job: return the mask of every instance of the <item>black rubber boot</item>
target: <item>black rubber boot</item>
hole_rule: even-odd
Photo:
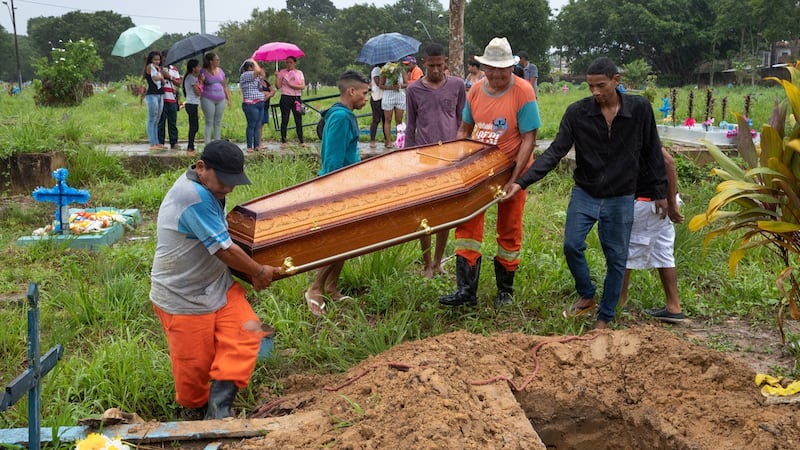
[[[231,407],[238,389],[232,381],[220,381],[214,380],[211,385],[210,394],[205,417],[206,420],[213,419],[222,419],[232,416]]]
[[[494,264],[497,288],[498,289],[497,296],[494,305],[495,308],[500,308],[504,306],[512,304],[513,300],[513,285],[515,272],[506,270],[504,266],[496,259],[494,259]]]
[[[477,305],[477,291],[481,265],[481,257],[479,257],[474,267],[470,266],[466,258],[456,255],[456,272],[457,290],[452,294],[444,296],[439,299],[440,304],[446,306],[458,306],[462,305],[473,306]]]

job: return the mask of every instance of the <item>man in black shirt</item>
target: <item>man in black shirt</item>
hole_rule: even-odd
[[[506,196],[508,198],[542,178],[555,167],[574,145],[576,161],[573,177],[575,182],[567,212],[565,228],[564,252],[580,298],[565,315],[575,316],[591,311],[597,305],[595,285],[592,281],[585,255],[586,236],[597,222],[599,239],[606,259],[607,271],[595,328],[607,328],[608,323],[614,319],[626,264],[633,214],[634,196],[639,176],[653,181],[653,197],[657,213],[665,217],[667,212],[665,167],[655,121],[650,103],[646,98],[619,93],[620,74],[615,63],[608,58],[598,58],[588,66],[586,78],[592,95],[570,105],[562,118],[556,138],[542,156],[538,157],[528,171],[512,184]]]

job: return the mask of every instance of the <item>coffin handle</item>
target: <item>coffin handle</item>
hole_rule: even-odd
[[[298,268],[293,265],[293,261],[292,257],[286,257],[283,262],[283,263],[278,269],[279,273],[282,274],[292,275],[297,272]]]
[[[426,235],[430,235],[433,230],[432,229],[429,224],[427,219],[423,218],[420,224],[418,229],[425,232]]]
[[[496,185],[498,186],[493,186],[492,188],[494,191],[494,196],[493,194],[494,199],[501,199],[505,197],[507,193],[507,192],[502,189],[502,186]]]

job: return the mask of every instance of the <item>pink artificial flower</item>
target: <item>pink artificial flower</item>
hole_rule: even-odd
[[[685,120],[684,125],[685,126],[689,127],[693,127],[695,124],[696,123],[694,118],[690,117]]]

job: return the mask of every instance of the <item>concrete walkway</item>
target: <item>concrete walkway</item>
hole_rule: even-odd
[[[104,150],[109,154],[122,155],[136,157],[173,157],[182,158],[199,156],[199,154],[192,155],[185,150],[185,143],[178,143],[183,150],[168,150],[150,151],[148,143],[134,143],[130,144],[107,144],[94,146],[99,150]],[[268,154],[273,155],[319,155],[320,150],[319,143],[307,143],[304,147],[295,142],[284,146],[277,142],[266,142],[266,150],[244,154],[247,156]],[[372,157],[388,152],[386,148],[379,142],[375,148],[371,148],[368,142],[359,142],[359,150],[363,160]],[[541,153],[549,146],[550,141],[538,140],[536,152]],[[203,144],[198,144],[197,149],[202,150]],[[244,144],[237,144],[244,152]]]
[[[149,150],[149,144],[145,143],[135,143],[131,144],[114,144],[98,145],[94,146],[99,150],[105,149],[106,153],[120,155],[135,157],[177,157],[181,158],[198,156],[202,151],[204,144],[197,144],[196,146],[200,151],[193,155],[185,150],[185,143],[179,143],[181,150],[171,150],[167,149],[155,151]],[[277,142],[266,142],[266,148],[256,152],[245,152],[246,156],[270,154],[281,155],[319,155],[319,143],[307,143],[304,147],[296,143],[290,143],[284,146]],[[370,148],[368,142],[359,142],[359,149],[363,158],[367,158],[381,154],[386,150],[381,143],[375,148]],[[245,144],[236,144],[244,151],[246,150]]]

